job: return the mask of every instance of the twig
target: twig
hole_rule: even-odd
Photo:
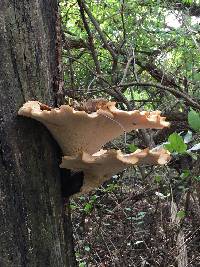
[[[133,71],[135,78],[136,81],[139,82],[138,79],[135,66],[136,65],[135,52],[134,47],[132,51],[133,57]]]
[[[94,17],[86,5],[84,1],[85,0],[78,0],[82,5],[84,9],[94,26],[99,34],[100,37],[105,47],[110,53],[115,63],[117,60],[117,56],[113,49],[111,47],[108,43],[101,29],[99,24]]]
[[[193,33],[197,33],[198,35],[198,32],[194,31],[189,27],[185,21],[183,21],[183,23],[188,31],[189,31],[191,37],[199,53],[200,51],[200,47],[198,42],[196,38],[193,34]]]
[[[126,41],[126,30],[125,25],[124,14],[125,0],[122,0],[120,13],[121,15],[122,24],[123,32],[123,40],[120,46],[120,51],[124,45]]]
[[[123,77],[119,84],[120,85],[122,85],[124,82],[126,78],[128,71],[129,67],[131,63],[134,58],[134,55],[132,55],[127,62],[126,67],[125,66]]]
[[[156,84],[148,82],[129,82],[131,83],[127,83],[118,85],[119,87],[128,88],[126,87],[137,86],[150,87],[154,87],[159,89],[163,91],[167,91],[171,93],[176,97],[179,97],[184,99],[189,104],[194,107],[198,109],[200,109],[200,104],[190,97],[186,93],[182,92],[170,87],[165,86],[160,84]]]
[[[77,59],[73,57],[67,57],[72,59],[86,68],[95,76],[98,83],[100,83],[101,86],[103,91],[105,92],[116,99],[119,102],[121,102],[125,104],[129,110],[131,110],[131,106],[129,102],[126,98],[118,88],[112,88],[112,87],[108,81],[101,75],[99,75],[89,67],[85,64]],[[102,82],[103,82],[109,86],[105,88],[104,88],[102,84]]]
[[[88,35],[88,39],[90,47],[90,48],[95,65],[96,69],[96,72],[99,74],[101,74],[101,70],[100,65],[98,59],[97,53],[95,49],[93,40],[93,36],[90,30],[89,25],[87,22],[84,12],[83,1],[79,0],[77,0],[80,10],[81,17],[86,31]]]
[[[90,88],[93,82],[95,81],[96,77],[95,75],[94,77],[89,84],[87,89],[87,93],[91,92],[90,91]]]
[[[69,58],[69,71],[70,75],[69,73],[71,84],[71,89],[73,93],[73,99],[75,96],[75,78],[74,80],[75,75],[74,77],[73,61],[71,58],[71,53],[68,45],[68,39],[66,40],[64,32],[62,30],[62,39],[63,43],[66,43],[67,44],[66,47],[67,55]]]

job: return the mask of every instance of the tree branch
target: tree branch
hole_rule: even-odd
[[[99,34],[100,37],[105,47],[110,53],[112,57],[114,62],[117,62],[117,56],[113,49],[111,47],[108,43],[101,29],[99,24],[94,17],[86,5],[84,1],[85,0],[79,0],[79,3],[80,1],[84,9],[94,26]]]
[[[153,87],[154,87],[163,91],[167,91],[174,95],[176,97],[184,99],[188,104],[200,110],[200,104],[197,102],[195,100],[185,93],[177,90],[173,88],[165,86],[160,84],[156,84],[148,82],[129,82],[131,83],[119,84],[118,87],[120,87],[127,88],[133,86]],[[114,86],[112,87],[117,87],[115,86]]]
[[[179,88],[175,80],[172,76],[168,75],[167,75],[162,71],[164,70],[158,69],[158,67],[156,65],[151,62],[152,63],[149,63],[143,64],[140,60],[136,59],[136,64],[140,66],[143,69],[149,72],[150,75],[159,82],[163,84],[165,86],[171,86]],[[152,62],[152,59],[151,60]]]
[[[81,0],[77,0],[79,7],[82,20],[86,31],[88,35],[88,39],[90,47],[90,48],[94,62],[96,68],[96,72],[99,74],[101,74],[101,70],[100,65],[98,59],[97,53],[95,49],[93,40],[93,36],[91,32],[85,16],[84,11],[83,4]]]
[[[121,82],[120,81],[119,85],[122,85],[124,82],[126,78],[128,71],[129,67],[131,63],[134,58],[134,55],[132,55],[127,62],[126,67],[125,67],[123,76]]]

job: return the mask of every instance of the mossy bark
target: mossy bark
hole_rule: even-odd
[[[56,28],[56,20],[58,9],[57,0],[0,0],[0,7],[0,266],[4,267],[33,266],[50,266],[61,267],[76,266],[74,255],[69,209],[64,209],[61,195],[59,166],[61,155],[58,146],[45,128],[39,123],[33,120],[17,116],[17,112],[25,101],[36,99],[50,105],[56,104],[56,94],[54,84],[54,79],[57,75]]]

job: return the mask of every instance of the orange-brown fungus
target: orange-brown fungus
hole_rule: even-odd
[[[98,151],[108,142],[121,135],[125,132],[129,132],[136,129],[144,129],[148,128],[161,129],[169,125],[169,123],[165,121],[165,117],[161,117],[159,111],[147,112],[141,112],[137,110],[131,111],[125,111],[117,109],[114,102],[107,102],[106,105],[96,111],[89,114],[84,111],[78,111],[67,105],[64,105],[59,108],[52,108],[41,110],[41,103],[37,101],[29,101],[22,106],[17,114],[33,118],[43,123],[49,130],[57,141],[65,155],[76,155],[80,152],[85,152],[92,154]]]
[[[170,159],[170,153],[164,149],[154,150],[144,149],[146,150],[138,150],[133,153],[127,155],[118,150],[100,150],[108,142],[121,135],[125,132],[129,132],[133,130],[150,128],[159,129],[169,126],[169,123],[165,121],[165,117],[161,117],[159,111],[147,112],[146,111],[140,112],[139,110],[127,111],[120,110],[115,107],[115,102],[111,102],[104,99],[99,100],[84,101],[81,105],[72,107],[68,105],[63,105],[58,108],[52,108],[37,101],[29,101],[25,103],[18,113],[20,115],[33,118],[41,122],[47,127],[59,144],[63,152],[64,156],[60,167],[84,172],[85,178],[82,193],[86,193],[93,189],[112,176],[125,168],[136,164],[143,165],[159,165],[166,164]]]

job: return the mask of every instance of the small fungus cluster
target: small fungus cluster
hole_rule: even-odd
[[[46,126],[60,146],[64,155],[60,167],[77,171],[82,171],[84,174],[84,182],[80,193],[86,193],[94,189],[113,176],[127,167],[133,165],[161,165],[166,164],[170,159],[170,153],[163,148],[159,149],[149,150],[148,148],[143,150],[137,149],[134,153],[128,154],[124,154],[119,150],[103,150],[102,147],[108,142],[121,135],[125,132],[129,132],[133,130],[150,128],[159,129],[169,126],[169,123],[165,121],[165,117],[161,117],[159,111],[147,112],[141,112],[137,110],[131,111],[124,111],[116,108],[116,103],[108,101],[94,102],[90,102],[86,103],[84,108],[78,107],[78,108],[67,105],[63,105],[58,108],[52,108],[37,101],[28,101],[20,109],[18,114],[38,120]]]

